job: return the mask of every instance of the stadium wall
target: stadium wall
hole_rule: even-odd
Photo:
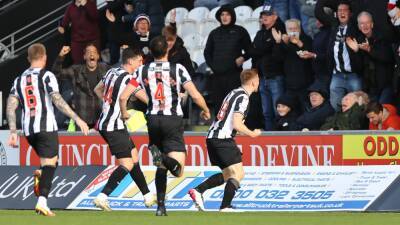
[[[400,164],[399,140],[400,132],[313,132],[309,133],[295,132],[286,132],[284,133],[265,133],[261,136],[254,139],[242,136],[236,138],[239,147],[243,153],[243,162],[245,166],[318,166],[383,165],[395,165]],[[103,166],[115,165],[116,161],[110,154],[106,143],[97,133],[89,136],[83,136],[78,133],[70,133],[60,132],[59,158],[59,165],[66,166],[101,165]],[[0,164],[7,165],[38,166],[39,161],[24,137],[20,137],[19,151],[5,146],[9,131],[0,131],[0,151],[1,159]],[[205,143],[205,133],[186,132],[184,136],[188,155],[186,165],[191,166],[210,166]],[[152,159],[147,150],[148,140],[147,133],[136,133],[131,136],[140,152],[140,161],[143,166],[152,165]]]

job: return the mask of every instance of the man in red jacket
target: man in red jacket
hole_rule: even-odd
[[[370,122],[369,127],[370,130],[400,130],[400,118],[397,114],[397,110],[396,109],[393,105],[387,104],[382,104],[375,102],[371,102],[367,105],[366,110],[367,116]]]
[[[75,0],[66,10],[64,17],[60,26],[58,29],[60,33],[64,33],[65,28],[71,27],[71,52],[74,65],[83,63],[83,58],[85,46],[89,43],[94,43],[99,50],[100,48],[100,33],[98,21],[98,13],[97,8],[96,1],[90,0]]]

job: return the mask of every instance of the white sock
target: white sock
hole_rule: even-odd
[[[38,203],[39,205],[46,206],[47,206],[47,199],[43,196],[39,196],[37,204]]]
[[[108,197],[106,194],[102,193],[101,193],[96,197],[103,200],[106,200]]]

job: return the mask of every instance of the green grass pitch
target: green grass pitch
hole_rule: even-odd
[[[23,225],[96,225],[145,225],[149,224],[166,225],[180,224],[185,225],[242,225],[246,224],[253,225],[393,225],[400,224],[400,213],[361,213],[339,212],[255,212],[233,213],[203,212],[179,212],[169,211],[167,217],[158,217],[154,216],[154,212],[128,211],[115,211],[111,212],[89,211],[75,211],[63,210],[55,211],[57,216],[53,218],[36,215],[32,210],[0,210],[0,225],[10,225],[14,224]]]

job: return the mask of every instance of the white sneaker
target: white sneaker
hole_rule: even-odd
[[[96,207],[97,207],[105,211],[112,211],[111,206],[110,208],[109,203],[107,199],[107,195],[103,194],[105,193],[100,193],[93,201]]]
[[[39,200],[35,207],[35,210],[37,214],[51,217],[55,216],[55,212],[54,214],[47,205],[48,204],[44,201],[40,201],[42,200],[40,199]],[[40,197],[38,198],[43,198],[44,197]]]
[[[144,203],[147,208],[148,208],[156,204],[157,202],[157,196],[154,194],[150,192],[148,193],[143,196],[144,198]]]
[[[188,194],[189,194],[195,204],[196,208],[200,211],[205,211],[203,199],[202,194],[195,189],[190,189]]]
[[[231,207],[225,207],[227,208],[220,209],[219,212],[228,213],[237,213],[244,212],[243,210],[239,210],[235,208]]]

